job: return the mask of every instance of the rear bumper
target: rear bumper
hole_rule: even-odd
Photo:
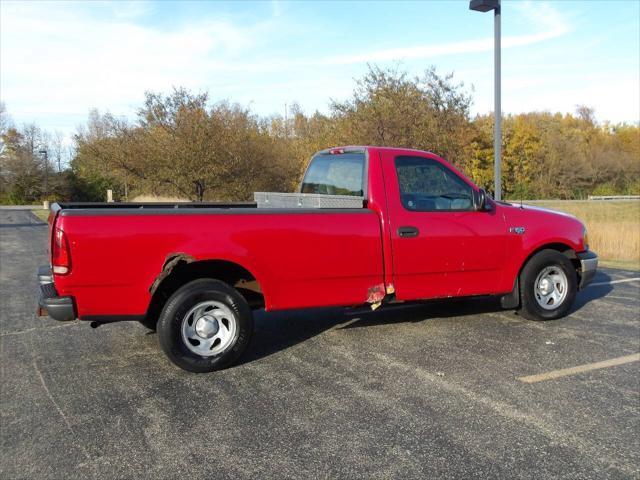
[[[49,283],[53,283],[53,277],[51,268],[47,265],[43,265],[38,268],[38,282],[40,285]]]
[[[38,315],[41,316],[47,315],[52,318],[59,321],[69,321],[77,318],[73,297],[69,296],[59,296],[55,288],[50,268],[46,266],[38,268],[39,295],[38,293]]]
[[[577,257],[580,262],[580,280],[578,288],[582,289],[588,285],[592,280],[596,274],[598,262],[598,257],[596,253],[591,251],[585,251],[587,252],[578,253]]]

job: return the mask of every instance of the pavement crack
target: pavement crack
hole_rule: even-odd
[[[67,417],[62,409],[56,401],[49,389],[46,383],[41,371],[38,366],[35,358],[33,358],[32,364],[47,395],[51,402],[54,406],[63,420],[67,428],[71,434],[75,441],[78,439],[78,435],[77,435]],[[74,443],[83,454],[87,460],[91,460],[91,458],[82,444],[76,441]]]

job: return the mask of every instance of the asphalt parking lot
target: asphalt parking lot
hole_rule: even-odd
[[[237,367],[207,375],[188,374],[171,365],[160,351],[154,335],[136,323],[123,322],[94,329],[82,322],[62,323],[35,316],[36,267],[47,262],[45,251],[46,227],[29,212],[0,210],[1,453],[1,478],[176,478],[180,476],[217,478],[639,478],[640,474],[640,362],[634,360],[640,350],[640,289],[639,272],[602,269],[590,287],[579,293],[575,310],[567,319],[551,322],[530,322],[487,301],[430,304],[362,314],[335,309],[258,315],[253,343]],[[545,374],[574,367],[580,369],[560,372],[556,378]],[[622,358],[616,366],[596,363]]]

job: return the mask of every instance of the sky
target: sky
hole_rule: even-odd
[[[474,94],[473,114],[493,111],[493,14],[468,11],[468,1],[374,2],[267,1],[208,2],[130,1],[106,2],[45,2],[0,0],[0,96],[15,124],[34,122],[47,130],[62,132],[68,139],[87,119],[90,108],[133,119],[146,91],[167,92],[180,85],[196,92],[208,91],[213,101],[225,99],[248,106],[258,115],[284,114],[285,106],[297,102],[306,113],[327,112],[330,99],[345,100],[353,90],[356,80],[365,74],[369,65],[397,66],[417,76],[432,64],[440,74],[451,72]],[[505,113],[532,111],[574,112],[579,103],[592,107],[599,121],[638,123],[640,119],[640,0],[502,1],[502,108]]]

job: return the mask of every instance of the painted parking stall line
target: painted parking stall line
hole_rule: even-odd
[[[588,286],[601,286],[614,284],[625,283],[631,282],[640,281],[640,277],[633,277],[635,278],[622,279],[604,282],[598,282],[589,284]]]
[[[640,361],[640,353],[636,353],[603,361],[581,365],[574,367],[552,371],[540,374],[532,375],[518,378],[518,380],[524,383],[536,383],[542,381],[554,379],[598,369],[606,368],[625,364]]]

